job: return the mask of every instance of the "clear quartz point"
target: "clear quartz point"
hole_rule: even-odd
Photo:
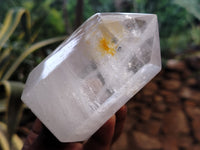
[[[63,142],[73,142],[86,140],[96,131],[122,106],[158,73],[161,69],[161,61],[159,35],[157,19],[157,15],[151,14],[121,13],[97,13],[91,17],[81,26],[50,55],[35,68],[30,74],[27,80],[25,88],[22,95],[22,100],[58,139]]]

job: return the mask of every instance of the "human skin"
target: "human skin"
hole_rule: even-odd
[[[127,110],[126,106],[122,106],[120,110],[107,121],[98,131],[91,136],[91,138],[86,141],[82,142],[67,143],[63,143],[59,142],[49,130],[41,123],[39,119],[36,119],[31,131],[26,140],[24,146],[22,150],[109,150],[114,142],[118,139],[122,132],[126,116]]]

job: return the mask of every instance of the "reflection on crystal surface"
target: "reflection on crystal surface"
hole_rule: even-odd
[[[141,59],[145,64],[149,62],[151,58],[152,51],[153,45],[153,37],[152,37],[148,39],[143,42],[137,54],[138,57],[141,58]]]
[[[65,41],[49,56],[30,73],[21,99],[27,104],[35,114],[61,142],[70,142],[86,140],[110,117],[135,94],[158,73],[161,68],[160,51],[159,39],[157,21],[156,15],[148,14],[110,13],[98,13],[90,18]]]
[[[144,65],[141,60],[140,60],[135,56],[133,57],[132,57],[128,64],[128,69],[129,71],[133,71],[135,73]]]
[[[135,19],[131,19],[133,18],[124,20],[124,26],[127,31],[130,32],[135,36],[139,36],[143,33],[146,28],[146,24],[145,20]]]

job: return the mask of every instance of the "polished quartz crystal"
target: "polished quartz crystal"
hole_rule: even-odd
[[[27,80],[25,88],[23,92],[22,99],[33,112],[61,142],[69,142],[82,141],[87,139],[96,131],[123,105],[156,75],[160,71],[161,67],[160,46],[157,19],[156,15],[152,14],[116,13],[97,13],[90,18],[80,27],[52,53],[31,72]]]

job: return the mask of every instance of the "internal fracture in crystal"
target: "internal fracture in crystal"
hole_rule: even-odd
[[[122,106],[146,84],[160,71],[161,67],[160,47],[157,20],[156,15],[150,14],[118,13],[99,13],[94,15],[90,18],[80,27],[52,53],[31,72],[27,80],[25,88],[23,92],[22,99],[35,114],[60,141],[65,142],[69,142],[82,141],[87,139],[96,131]]]

